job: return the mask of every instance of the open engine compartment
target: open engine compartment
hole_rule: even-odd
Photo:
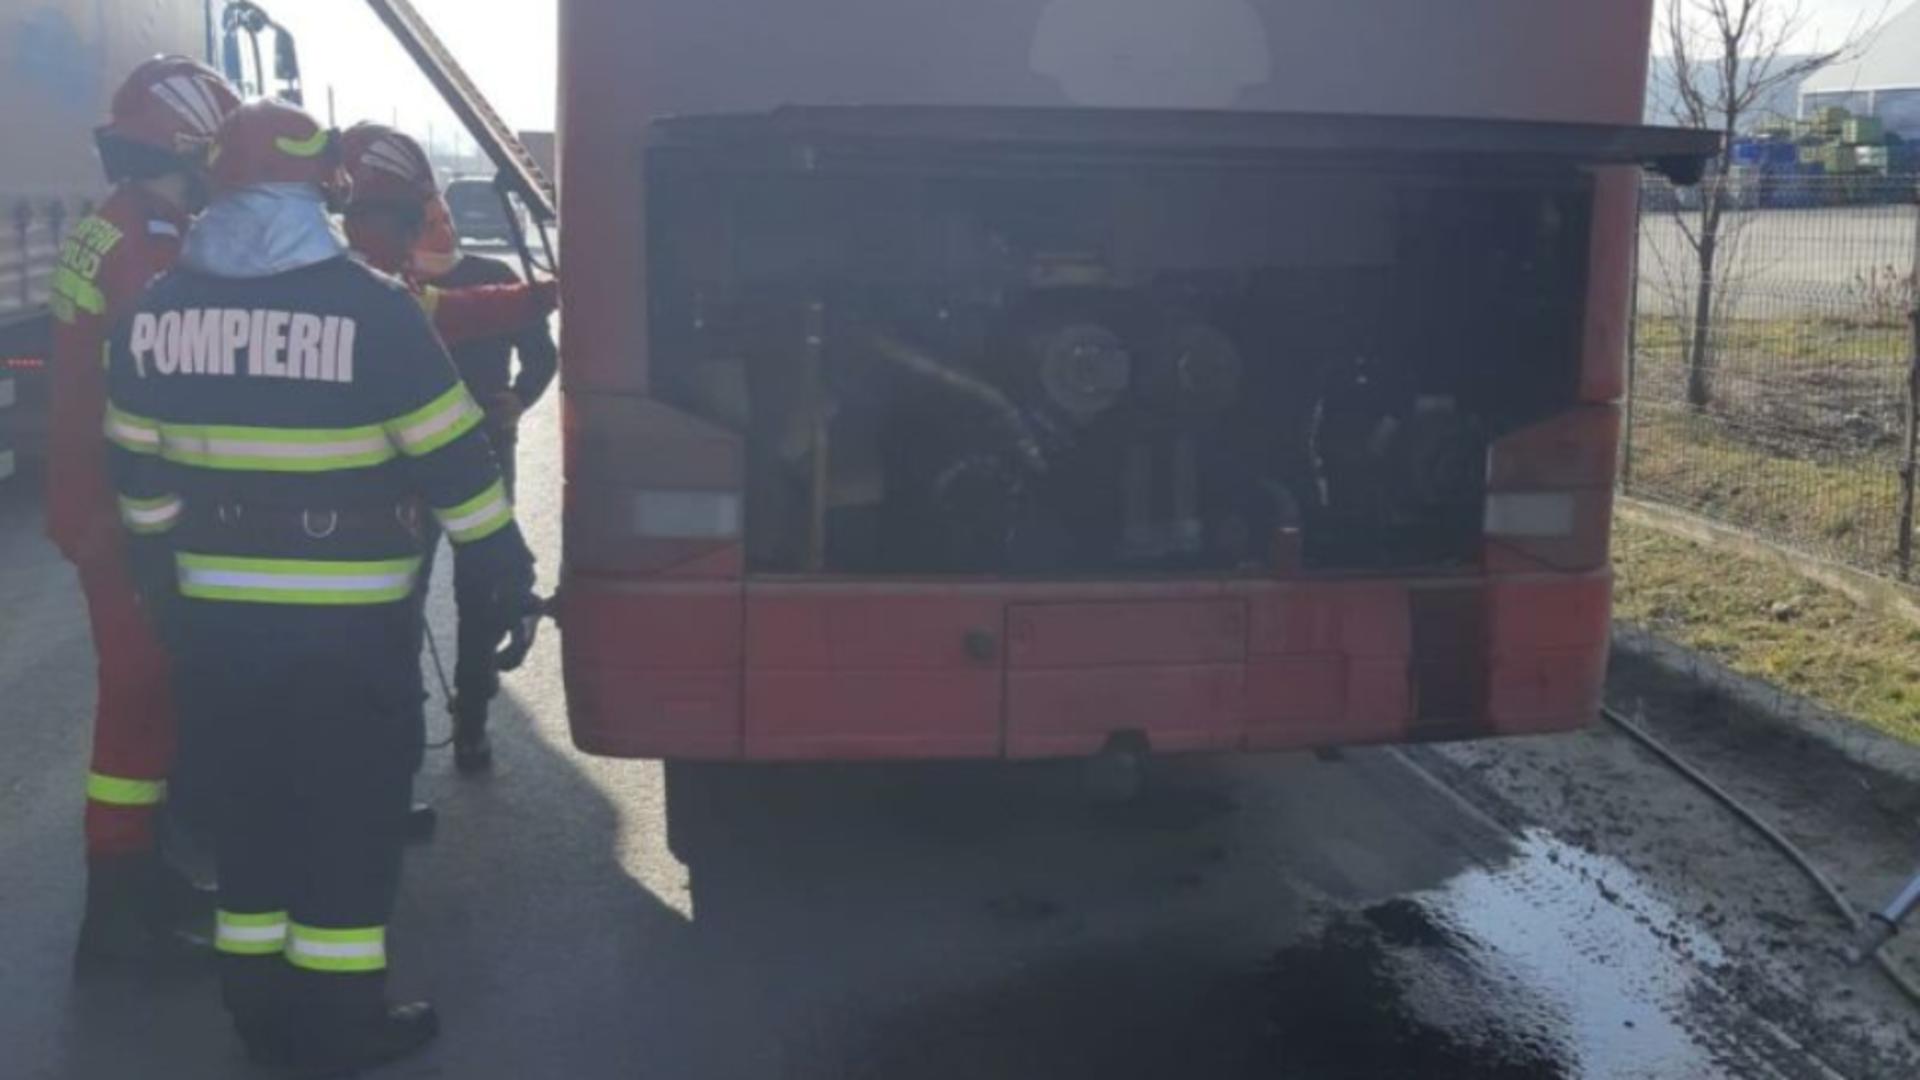
[[[1471,567],[1480,557],[1487,445],[1498,437],[1573,407],[1578,398],[1592,196],[1591,175],[1561,158],[1338,151],[1239,154],[1192,143],[1149,155],[1133,144],[1079,144],[1069,153],[1006,154],[982,144],[891,142],[886,153],[824,154],[818,145],[734,135],[715,144],[664,144],[649,151],[650,392],[667,403],[741,434],[746,446],[745,539],[748,571],[880,575],[977,574],[1040,576],[1413,571]]]

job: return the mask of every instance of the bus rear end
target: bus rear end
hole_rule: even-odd
[[[1637,168],[1650,163],[1684,176],[1712,146],[1697,135],[1638,129],[1649,15],[1645,2],[1553,9],[1504,0],[1445,14],[1413,0],[1353,9],[1334,0],[1165,2],[849,0],[820,4],[564,0],[561,193],[566,211],[564,659],[573,736],[584,751],[611,756],[772,761],[1076,756],[1115,746],[1166,751],[1272,750],[1568,730],[1595,716],[1608,649],[1610,483],[1617,442]]]

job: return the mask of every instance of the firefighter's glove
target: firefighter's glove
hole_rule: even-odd
[[[534,557],[526,546],[517,526],[511,525],[489,537],[456,549],[455,585],[457,593],[474,601],[474,616],[485,630],[488,641],[496,644],[506,640],[520,629],[532,610],[536,617],[541,605],[534,593]]]
[[[536,641],[540,621],[547,613],[546,601],[530,592],[521,597],[521,614],[507,633],[505,645],[495,654],[495,670],[504,673],[510,673],[522,666]]]

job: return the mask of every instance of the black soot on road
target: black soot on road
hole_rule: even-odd
[[[1524,838],[1510,863],[1468,872],[1431,893],[1388,901],[1334,918],[1318,934],[1273,956],[1262,978],[1269,1022],[1263,1075],[1346,1080],[1411,1077],[1427,1080],[1553,1080],[1578,1077],[1703,1077],[1747,1075],[1772,1040],[1713,984],[1708,972],[1726,961],[1717,944],[1644,887],[1627,868],[1535,832]]]

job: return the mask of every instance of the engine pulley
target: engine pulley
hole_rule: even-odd
[[[1133,361],[1123,341],[1113,331],[1094,323],[1070,323],[1034,335],[1029,340],[1036,382],[1048,401],[1078,423],[1087,423],[1114,407],[1129,390],[1133,376]]]

